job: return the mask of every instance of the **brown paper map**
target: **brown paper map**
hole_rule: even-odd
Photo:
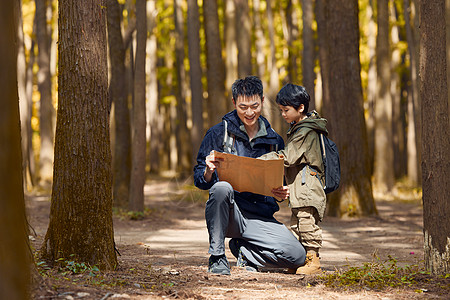
[[[214,156],[225,160],[220,162],[220,166],[217,170],[220,180],[229,182],[233,186],[234,190],[241,192],[251,192],[268,196],[274,196],[271,190],[283,185],[284,164],[282,158],[265,160],[240,156],[214,151]]]

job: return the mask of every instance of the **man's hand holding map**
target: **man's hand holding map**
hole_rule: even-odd
[[[267,159],[260,159],[245,157],[213,151],[214,158],[220,160],[220,166],[216,169],[220,180],[229,182],[233,186],[234,190],[241,192],[251,192],[273,197],[272,189],[283,186],[283,179],[284,169],[283,158]]]

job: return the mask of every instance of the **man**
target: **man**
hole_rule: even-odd
[[[219,179],[215,168],[220,167],[220,160],[214,157],[212,150],[223,152],[228,149],[236,155],[256,158],[268,152],[281,149],[285,146],[282,138],[272,129],[269,123],[261,114],[264,99],[262,83],[259,78],[252,76],[234,81],[232,88],[232,99],[235,109],[224,116],[223,121],[208,130],[200,147],[197,158],[197,164],[194,168],[194,184],[201,189],[209,189],[209,198],[206,204],[205,215],[209,236],[210,247],[208,252],[210,253],[208,272],[221,275],[230,275],[230,267],[225,254],[225,237],[231,238],[229,245],[231,252],[237,259],[237,266],[244,267],[250,271],[256,271],[262,267],[295,269],[305,263],[305,251],[302,245],[286,227],[275,219],[273,214],[280,209],[275,198],[247,192],[238,193],[230,184]],[[289,195],[288,187],[280,187],[273,190],[274,195],[285,200]],[[225,127],[231,139],[231,147],[224,145]]]

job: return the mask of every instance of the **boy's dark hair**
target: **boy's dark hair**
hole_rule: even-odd
[[[276,103],[283,106],[291,106],[298,109],[302,103],[304,106],[304,113],[308,112],[309,107],[310,97],[305,88],[301,86],[292,84],[293,83],[288,83],[279,91],[276,97]]]
[[[233,99],[236,101],[239,96],[244,96],[248,97],[256,95],[259,95],[262,100],[263,98],[263,86],[261,81],[258,77],[254,76],[249,76],[242,79],[238,79],[233,83],[231,88],[232,94]]]

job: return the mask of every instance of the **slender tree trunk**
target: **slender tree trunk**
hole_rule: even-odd
[[[225,47],[225,54],[226,79],[225,90],[226,94],[227,111],[231,110],[233,108],[230,92],[229,94],[230,88],[235,80],[238,79],[238,56],[237,41],[236,34],[238,34],[236,26],[237,23],[236,18],[236,7],[234,1],[225,1],[225,27],[224,31]],[[257,0],[253,2],[255,7],[257,1],[260,2]],[[259,49],[256,49],[258,54]],[[257,28],[255,23],[255,30]],[[196,1],[194,0],[188,0],[191,1]]]
[[[373,0],[369,0],[369,4],[367,10],[367,15],[369,19],[368,30],[367,34],[369,53],[368,85],[367,88],[367,108],[368,112],[367,121],[368,144],[370,167],[370,174],[373,174],[374,162],[375,133],[375,103],[377,96],[377,81],[376,58],[376,33],[377,27],[376,23],[374,19],[374,5]]]
[[[28,167],[30,171],[31,181],[33,182],[33,186],[37,184],[37,170],[38,168],[33,147],[33,134],[32,136],[33,131],[31,125],[31,121],[33,109],[33,103],[32,99],[33,89],[33,77],[34,79],[33,68],[36,60],[36,56],[34,54],[35,42],[32,38],[29,54],[29,58],[26,73],[27,71],[26,92],[27,106],[28,106],[27,110],[29,113],[27,119],[21,117],[21,122],[26,123],[27,127],[27,131],[30,133],[27,138],[28,138],[28,145],[30,145],[29,152],[30,150],[29,157]]]
[[[0,249],[0,298],[15,300],[29,299],[30,270],[30,257],[29,253],[22,174],[22,164],[19,107],[19,99],[17,81],[17,64],[16,47],[17,37],[15,33],[17,26],[15,22],[18,12],[15,1],[4,1],[0,13],[0,90],[2,91],[0,115],[0,232],[0,238],[2,245]]]
[[[38,64],[39,68],[37,77],[38,83],[38,87],[40,94],[40,117],[39,121],[40,127],[40,136],[41,140],[39,160],[40,170],[39,168],[40,178],[40,183],[43,185],[49,186],[52,180],[53,156],[53,141],[54,137],[53,130],[53,120],[54,110],[52,102],[51,89],[50,56],[49,39],[51,38],[47,29],[47,17],[46,19],[47,4],[47,0],[36,0],[36,32],[38,48]]]
[[[297,61],[298,53],[294,47],[294,42],[299,40],[299,25],[297,21],[297,17],[296,12],[294,5],[293,0],[287,0],[285,7],[285,17],[287,29],[287,36],[286,36],[288,55],[288,67],[286,81],[288,82],[297,83],[298,72],[297,71]],[[305,14],[303,6],[302,7],[302,17]],[[303,39],[303,45],[307,44]]]
[[[186,71],[184,65],[185,54],[184,49],[185,34],[184,33],[184,22],[181,4],[181,0],[174,0],[174,12],[175,34],[175,49],[177,82],[175,86],[176,90],[177,104],[176,106],[177,110],[177,117],[178,121],[176,125],[176,132],[178,156],[178,161],[177,170],[183,178],[192,172],[193,163],[191,159],[192,154],[190,132],[187,127],[187,115],[186,92],[188,88],[186,82]]]
[[[322,88],[322,105],[317,107],[321,113],[323,110],[323,106],[330,105],[330,96],[329,89],[328,85],[330,81],[329,76],[329,65],[327,52],[328,44],[327,19],[327,15],[326,4],[324,0],[316,0],[315,12],[316,12],[317,25],[319,50],[318,49],[319,55],[320,69]]]
[[[149,152],[150,172],[155,174],[159,173],[160,167],[160,149],[162,149],[161,136],[163,121],[162,115],[159,108],[158,97],[157,65],[157,41],[154,29],[156,26],[156,16],[157,12],[156,7],[156,0],[152,0],[148,2],[147,10],[149,38],[147,40],[147,53],[148,51],[146,67],[148,76],[147,99],[148,99],[147,112],[147,129],[149,132]]]
[[[108,41],[110,52],[110,56],[111,76],[109,88],[111,101],[114,103],[115,137],[113,161],[113,197],[115,206],[124,208],[128,208],[131,162],[131,142],[130,115],[127,98],[127,90],[125,73],[125,47],[123,41],[121,30],[121,17],[122,12],[117,0],[107,0]]]
[[[267,105],[271,102],[275,102],[276,95],[279,90],[279,84],[278,69],[276,63],[275,35],[274,28],[274,22],[272,6],[272,0],[266,0],[266,8],[269,40],[270,50],[270,54],[268,58],[268,62],[267,67],[269,74],[269,85],[267,90],[266,97],[265,105]],[[272,127],[278,132],[282,133],[287,132],[282,128],[281,118],[272,118]]]
[[[134,92],[135,98],[132,112],[133,116],[132,154],[132,163],[130,189],[129,209],[132,211],[144,211],[144,194],[146,158],[146,114],[145,105],[146,78],[145,69],[146,53],[147,31],[147,19],[146,0],[136,0],[136,22],[137,34],[136,38],[137,42],[135,63]]]
[[[378,25],[377,44],[377,90],[378,96],[375,105],[375,137],[374,182],[374,190],[381,194],[390,193],[394,185],[393,162],[392,131],[392,98],[390,93],[391,71],[390,65],[389,34],[389,19],[388,0],[377,0],[377,21]]]
[[[408,51],[410,63],[409,64],[409,70],[411,81],[411,85],[408,90],[407,116],[408,120],[407,133],[407,175],[412,184],[417,184],[419,181],[418,162],[416,142],[416,134],[414,100],[417,96],[417,88],[418,84],[416,68],[416,42],[412,31],[411,18],[410,16],[411,12],[410,0],[403,0],[403,6],[406,36],[408,47]]]
[[[421,163],[422,155],[422,144],[422,116],[421,109],[422,103],[421,99],[420,86],[419,72],[420,68],[419,64],[420,34],[419,16],[420,12],[419,5],[419,0],[411,0],[411,14],[413,21],[414,26],[412,26],[413,31],[413,35],[415,43],[413,43],[414,47],[410,50],[415,52],[414,58],[411,62],[414,66],[415,71],[412,70],[412,86],[415,97],[414,96],[413,100],[415,135],[415,141],[417,153],[417,164],[416,164],[418,176],[418,185],[420,186],[422,183],[422,176],[419,175],[422,174],[422,161]]]
[[[399,27],[396,25],[398,21],[398,15],[395,4],[393,3],[389,7],[390,12],[389,17],[391,25],[390,34],[391,45],[392,50],[390,62],[391,76],[390,91],[392,102],[392,128],[391,126],[392,133],[393,155],[393,171],[394,179],[400,179],[406,175],[406,164],[405,139],[404,114],[402,102],[402,97],[401,78],[398,70],[401,68],[402,60],[402,55],[399,46],[400,40]]]
[[[263,25],[261,19],[261,0],[253,0],[253,20],[254,26],[255,43],[256,75],[260,78],[262,82],[264,87],[268,87],[267,76],[267,67],[266,69],[267,61],[266,55],[263,50],[266,49],[266,37],[264,33]],[[274,101],[265,101],[262,114],[268,119],[270,123],[274,126],[275,119],[279,118],[279,109]]]
[[[363,105],[363,98],[360,73],[361,69],[359,58],[359,39],[358,6],[357,0],[349,1],[332,0],[328,2],[325,13],[327,40],[327,60],[329,68],[329,82],[324,84],[329,85],[330,95],[330,101],[324,104],[324,115],[328,120],[330,136],[334,139],[340,151],[341,173],[341,184],[338,190],[329,195],[329,214],[335,216],[348,216],[346,217],[377,214],[372,194],[372,188],[370,179],[366,129]]]
[[[189,62],[190,66],[189,71],[190,78],[191,100],[192,127],[191,131],[192,159],[191,161],[194,162],[204,134],[203,125],[203,97],[202,74],[200,59],[200,39],[199,35],[200,29],[199,14],[197,0],[188,0],[187,34],[188,36]],[[227,74],[232,68],[229,64],[233,61],[227,57]],[[232,42],[227,39],[226,50],[231,52],[228,43]],[[227,8],[232,5],[229,4],[234,2],[230,0],[227,4]],[[235,31],[227,29],[227,34]],[[227,82],[231,79],[227,77]]]
[[[73,260],[99,266],[102,269],[114,269],[117,265],[117,259],[114,247],[114,237],[112,219],[112,180],[109,130],[107,60],[106,35],[106,1],[88,0],[82,2],[75,0],[59,0],[59,40],[58,55],[59,59],[58,94],[58,113],[55,146],[55,162],[49,225],[41,251],[42,256],[51,262],[55,262],[59,258],[68,258],[73,254]]]
[[[315,63],[315,51],[314,32],[312,28],[313,23],[314,19],[314,8],[312,0],[302,0],[302,7],[303,15],[302,13],[303,25],[303,46],[302,65],[302,69],[303,85],[309,93],[310,97],[310,110],[315,110],[315,73],[314,69]]]
[[[19,103],[21,123],[22,149],[22,167],[24,182],[24,186],[25,190],[33,188],[33,174],[31,174],[30,163],[30,156],[32,152],[31,135],[32,135],[31,128],[31,115],[33,111],[29,110],[31,99],[27,98],[26,88],[27,84],[27,65],[25,52],[22,12],[22,0],[15,0],[15,13],[17,17],[16,21],[17,35],[17,75],[18,87]]]
[[[222,57],[222,50],[220,37],[218,11],[217,10],[217,0],[203,1],[204,24],[206,39],[207,72],[208,110],[209,127],[210,127],[221,121],[222,116],[226,111],[226,106],[225,89],[224,85],[225,81],[225,73],[224,63]]]
[[[431,1],[420,0],[420,27],[421,31],[420,56],[420,90],[422,102],[423,137],[422,146],[422,168],[424,225],[425,259],[426,269],[434,274],[448,274],[450,270],[450,221],[450,203],[448,199],[450,192],[450,184],[448,179],[450,175],[450,132],[449,107],[447,77],[446,44],[445,0]]]
[[[234,0],[235,5],[236,9],[236,37],[238,53],[238,77],[241,78],[252,75],[252,67],[251,42],[251,20],[249,14],[249,9],[248,0]]]

